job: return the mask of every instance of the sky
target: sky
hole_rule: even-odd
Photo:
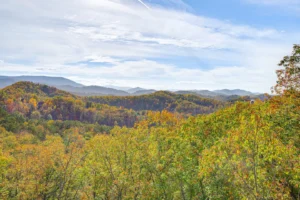
[[[21,75],[41,75],[65,77],[85,85],[109,85],[173,90],[178,89],[182,90],[203,89],[213,90],[220,89],[243,89],[255,92],[269,92],[276,81],[275,71],[279,68],[278,64],[282,57],[291,53],[293,44],[300,44],[300,0],[146,0],[21,0],[0,1],[0,75],[16,76]]]

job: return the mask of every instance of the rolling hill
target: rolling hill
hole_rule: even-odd
[[[0,88],[2,88],[10,85],[17,82],[23,81],[27,81],[35,83],[45,84],[50,86],[54,86],[67,85],[75,87],[82,87],[83,85],[70,80],[66,78],[60,77],[39,76],[38,76],[0,76]]]
[[[71,93],[76,95],[83,96],[118,96],[135,96],[149,94],[156,92],[156,90],[150,89],[146,89],[138,87],[134,88],[123,87],[113,86],[112,85],[104,87],[100,86],[86,86],[73,81],[66,78],[60,77],[36,76],[0,76],[0,89],[20,81],[29,81],[34,83],[45,84],[50,86],[54,86],[60,89]],[[178,94],[188,94],[220,100],[232,99],[235,96],[247,96],[254,97],[258,94],[247,91],[238,89],[231,90],[227,89],[217,90],[212,91],[208,90],[180,90],[172,92]]]
[[[147,110],[158,111],[167,110],[171,112],[176,112],[195,115],[198,114],[209,113],[213,112],[223,106],[227,103],[209,98],[204,98],[197,95],[189,94],[177,94],[167,91],[158,91],[150,94],[135,96],[94,96],[86,97],[87,100],[92,102],[110,105],[111,106],[123,107],[128,109],[139,110]]]
[[[176,94],[166,91],[161,91],[151,94],[136,96],[97,96],[85,97],[74,95],[77,91],[72,93],[61,90],[51,86],[29,82],[17,82],[10,86],[4,88],[0,90],[0,106],[10,113],[18,113],[27,118],[34,119],[73,120],[88,123],[98,123],[102,125],[112,126],[116,123],[122,126],[132,127],[135,122],[144,117],[148,111],[161,111],[165,110],[187,116],[200,114],[211,113],[225,106],[225,102],[189,94],[185,95]],[[86,88],[90,92],[94,92],[104,88],[91,86]],[[76,89],[76,86],[70,89]],[[68,86],[69,91],[71,86]]]
[[[121,96],[125,96],[130,94],[124,91],[111,88],[109,88],[98,86],[89,86],[75,87],[67,85],[62,85],[64,86],[57,86],[59,89],[64,90],[77,95],[82,96],[102,96],[106,95]]]
[[[220,90],[214,90],[215,93],[228,96],[232,95],[247,96],[256,95],[253,93],[248,91],[237,89],[230,90],[228,89],[224,89]]]

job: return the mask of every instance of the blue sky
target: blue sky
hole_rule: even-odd
[[[288,0],[284,1],[284,0],[279,1],[273,0],[266,1],[262,0],[263,1],[253,0],[255,1],[247,0],[230,0],[224,1],[220,0],[210,1],[203,1],[191,0],[187,1],[194,9],[195,13],[206,16],[230,21],[234,23],[247,24],[259,28],[275,28],[281,30],[294,30],[295,27],[299,26],[299,18],[300,14],[296,17],[297,13],[296,12],[299,7],[300,3],[292,9],[293,8],[288,7],[296,4]]]
[[[149,0],[50,0],[29,0],[23,1],[11,0],[0,4],[0,21],[2,28],[0,35],[0,75],[37,75],[62,76],[87,85],[111,85],[160,89],[233,89],[238,88],[258,92],[270,92],[270,88],[276,81],[275,71],[278,63],[282,57],[290,53],[293,44],[300,44],[300,0]]]

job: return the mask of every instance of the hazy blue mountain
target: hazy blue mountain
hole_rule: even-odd
[[[154,93],[157,90],[150,89],[146,89],[138,87],[132,88],[128,87],[116,86],[112,86],[114,85],[104,87],[100,86],[85,86],[63,77],[34,76],[0,76],[0,89],[13,84],[20,81],[29,81],[35,83],[45,84],[51,86],[53,86],[71,93],[83,96],[101,96],[105,95],[122,96],[135,96]],[[226,89],[216,90],[212,91],[208,90],[186,90],[172,91],[173,93],[180,94],[194,94],[199,96],[212,98],[217,99],[226,99],[237,98],[234,96],[247,96],[254,97],[260,94],[256,93],[253,93],[245,90],[237,89],[232,90]]]
[[[11,85],[16,82],[15,81],[14,79],[3,76],[0,76],[0,88],[3,88]]]
[[[254,93],[244,90],[236,89],[231,90],[227,89],[223,89],[221,90],[214,90],[214,92],[224,95],[234,95],[245,96],[250,95],[248,96],[255,95]]]
[[[1,76],[0,81],[0,87],[4,87],[20,81],[27,81],[35,83],[45,84],[50,86],[54,86],[67,85],[75,87],[80,87],[84,85],[75,82],[66,78],[61,77],[57,77],[39,76]]]
[[[121,90],[117,90],[112,88],[108,88],[99,86],[85,86],[81,84],[75,82],[66,78],[60,77],[37,76],[0,76],[0,88],[4,88],[5,87],[21,81],[27,81],[35,83],[44,84],[51,86],[54,86],[58,88],[74,94],[86,96],[99,95],[114,95],[123,96],[128,95],[130,94]]]
[[[58,86],[56,87],[60,89],[74,94],[82,96],[102,96],[106,95],[121,96],[126,96],[130,94],[126,92],[121,90],[117,90],[112,88],[108,88],[99,86],[91,86],[75,87],[67,85],[63,85],[65,86]]]
[[[207,96],[218,96],[222,94],[213,91],[205,90],[193,90],[195,93],[200,95]]]
[[[144,89],[143,90],[139,90],[131,94],[134,95],[140,95],[151,94],[156,92],[156,90],[151,90],[153,89],[148,90]]]
[[[175,94],[184,94],[182,95],[187,94],[192,94],[197,95],[197,93],[193,91],[185,90],[180,90],[178,91],[174,91]]]
[[[122,90],[126,92],[128,91],[126,90],[133,89],[131,87],[127,87],[123,86],[125,87],[121,86],[109,85],[105,85],[102,87],[110,88],[118,90]]]
[[[177,94],[193,94],[205,97],[213,97],[222,95],[222,94],[207,90],[181,90],[174,92]]]
[[[180,91],[176,91],[176,93],[187,94],[187,93],[196,94],[203,96],[208,96],[212,97],[219,96],[230,96],[234,95],[243,96],[248,96],[257,95],[257,93],[253,93],[245,90],[236,89],[232,90],[227,89],[224,89],[220,90],[216,90],[212,91],[206,90],[196,90],[184,91],[186,90]]]
[[[187,91],[183,90],[174,92],[177,94],[188,94],[197,95],[202,97],[209,98],[217,100],[226,101],[232,101],[241,100],[241,98],[244,100],[256,99],[258,98],[262,100],[264,100],[266,97],[262,94],[258,93],[254,93],[247,91],[238,89],[234,90],[225,89],[221,90],[217,90],[213,91],[205,90],[195,90]]]
[[[111,85],[108,85],[104,87],[111,88],[124,91],[127,93],[131,94],[132,95],[137,95],[150,94],[156,92],[156,90],[151,89],[147,89],[139,87],[132,88],[128,87],[115,86]]]
[[[175,92],[175,93],[180,94],[197,94],[204,97],[211,97],[228,96],[235,96],[233,95],[242,96],[254,96],[260,94],[258,93],[254,93],[244,90],[236,89],[234,90],[225,89],[221,90],[216,90],[212,91],[208,90],[180,90]]]
[[[134,87],[136,88],[131,88],[126,91],[130,93],[135,93],[139,91],[148,90],[146,89],[138,87]]]

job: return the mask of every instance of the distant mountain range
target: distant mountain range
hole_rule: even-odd
[[[0,76],[0,88],[3,88],[17,82],[24,81],[29,81],[35,83],[45,84],[51,86],[59,86],[66,85],[76,87],[81,87],[84,85],[75,82],[71,80],[61,77],[57,77],[39,76]]]
[[[131,88],[126,91],[132,94],[139,91],[146,90],[143,88],[138,87],[134,88]]]
[[[89,86],[75,87],[67,85],[64,85],[60,86],[55,86],[59,89],[70,92],[71,93],[82,96],[101,96],[106,95],[121,96],[125,96],[129,95],[129,93],[125,91],[109,88],[98,86]]]
[[[45,84],[50,86],[54,86],[60,89],[77,95],[86,96],[105,96],[109,95],[116,96],[134,96],[154,93],[157,90],[150,89],[146,89],[138,87],[134,88],[114,86],[112,85],[104,87],[100,86],[85,86],[63,77],[34,76],[0,76],[0,88],[6,87],[20,81],[29,81],[35,83]],[[205,97],[209,97],[213,98],[220,99],[228,98],[228,96],[256,96],[260,94],[247,91],[238,89],[231,90],[227,89],[222,90],[216,90],[212,91],[206,90],[181,90],[173,92],[179,94],[192,94]]]
[[[181,94],[185,94],[189,93],[196,94],[203,96],[209,96],[213,97],[218,96],[229,96],[233,95],[244,96],[251,96],[259,94],[257,93],[253,93],[248,91],[237,89],[232,90],[226,89],[222,89],[224,90],[216,90],[212,91],[206,90],[194,90],[184,91],[186,90],[181,91],[177,91],[174,93]]]

